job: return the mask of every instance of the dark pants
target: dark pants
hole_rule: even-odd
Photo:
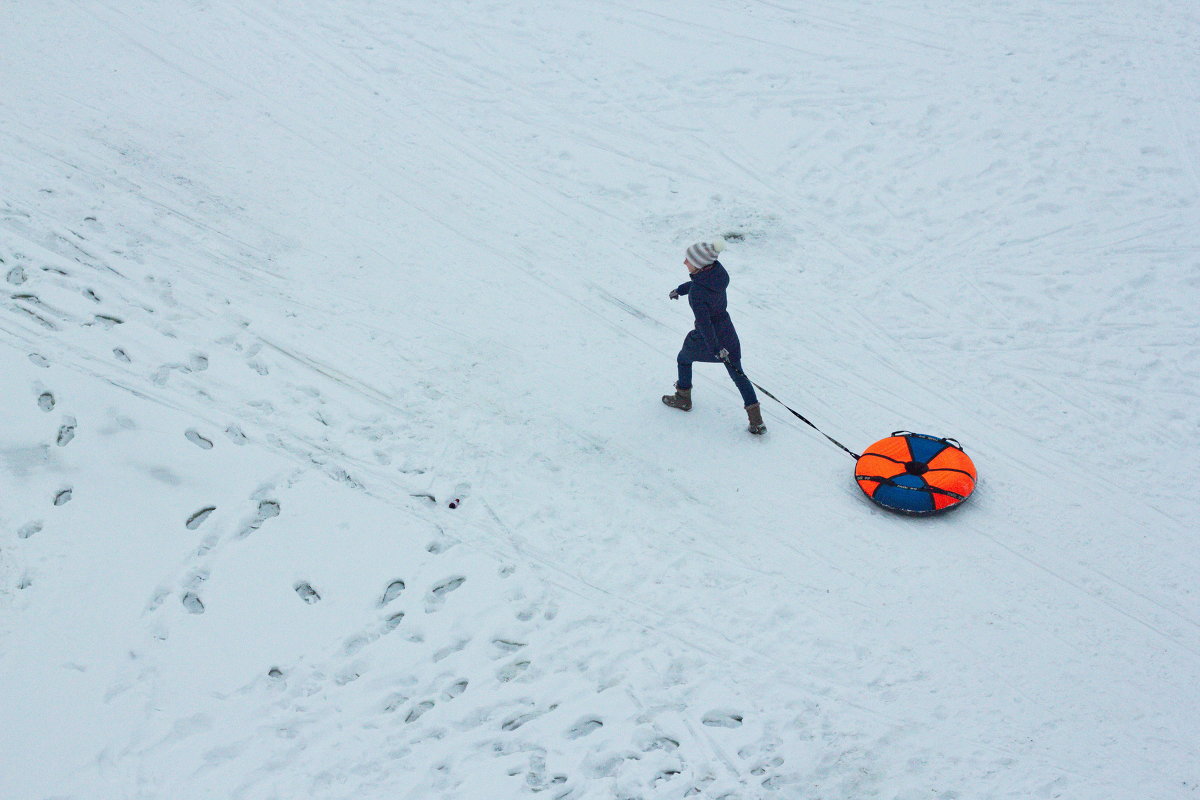
[[[690,389],[692,385],[692,362],[717,363],[724,363],[728,373],[741,394],[744,405],[749,406],[759,402],[750,381],[741,370],[740,361],[731,350],[730,362],[721,362],[714,353],[709,353],[702,336],[696,331],[692,331],[686,338],[677,358],[678,378],[677,386],[681,389]]]

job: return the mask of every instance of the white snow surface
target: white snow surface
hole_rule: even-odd
[[[0,666],[0,796],[5,800],[266,798],[682,798],[1167,800],[1200,797],[1200,554],[1195,516],[1200,455],[1200,8],[1191,0],[985,3],[852,0],[441,2],[166,0],[11,0],[0,6]],[[719,366],[699,364],[691,414],[663,407],[690,309],[666,294],[685,278],[683,249],[721,234],[729,239],[730,303],[751,377],[856,451],[900,428],[959,438],[981,471],[977,493],[955,513],[917,520],[880,511],[855,486],[852,459],[765,396],[766,438],[748,436],[738,394]]]

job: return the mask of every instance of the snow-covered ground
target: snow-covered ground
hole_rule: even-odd
[[[1193,1],[924,3],[919,0],[446,3],[16,0],[0,4],[0,323],[0,798],[15,800],[118,798],[710,798],[1167,800],[1200,796],[1200,554],[1194,510],[1200,458],[1200,10]],[[958,437],[979,466],[981,486],[965,507],[940,519],[897,518],[870,505],[852,480],[852,459],[765,398],[768,436],[749,437],[736,391],[719,368],[700,364],[690,415],[663,408],[689,309],[665,296],[683,278],[683,248],[721,234],[730,239],[731,306],[751,376],[856,450],[898,428]]]

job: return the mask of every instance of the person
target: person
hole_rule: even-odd
[[[726,290],[730,282],[729,274],[717,258],[727,245],[720,237],[714,242],[696,243],[687,248],[684,262],[691,279],[670,292],[668,297],[673,300],[686,295],[695,317],[695,328],[687,334],[677,358],[678,378],[673,395],[663,395],[662,400],[667,406],[684,411],[691,411],[692,362],[723,363],[741,395],[749,422],[749,431],[758,436],[766,432],[754,387],[742,369],[740,342],[728,311]]]

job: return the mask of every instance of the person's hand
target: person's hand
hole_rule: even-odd
[[[729,353],[726,348],[722,348],[716,355],[719,360],[724,362],[729,360]]]
[[[670,299],[674,300],[680,297],[678,290],[671,290],[668,295]]]

